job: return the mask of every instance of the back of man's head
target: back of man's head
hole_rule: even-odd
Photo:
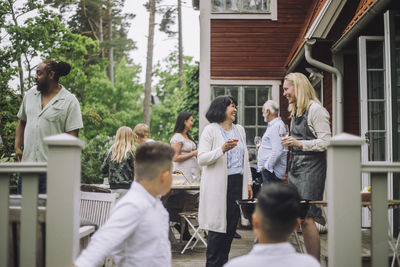
[[[262,187],[262,189],[258,195],[258,201],[256,207],[256,212],[261,216],[261,230],[266,238],[271,241],[280,242],[286,241],[296,225],[300,212],[300,197],[296,188],[289,184],[273,183]]]
[[[135,155],[135,178],[138,182],[146,180],[146,181],[150,181],[158,177],[162,172],[167,170],[171,170],[172,166],[172,159],[174,155],[174,150],[167,144],[159,142],[142,143],[138,148]]]

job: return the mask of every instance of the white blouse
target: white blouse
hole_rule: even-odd
[[[196,157],[192,157],[182,162],[175,162],[173,163],[174,167],[174,171],[181,171],[184,175],[189,181],[194,182],[199,179],[200,179],[200,169]],[[190,153],[195,150],[197,150],[197,147],[195,143],[191,140],[187,139],[180,133],[175,133],[172,137],[170,141],[171,144],[176,143],[178,143],[182,145],[181,149],[181,153],[182,155]]]

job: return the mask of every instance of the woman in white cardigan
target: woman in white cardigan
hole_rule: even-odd
[[[222,266],[227,262],[232,240],[236,231],[236,227],[240,214],[239,208],[235,202],[238,199],[243,199],[252,198],[252,180],[246,143],[246,137],[244,129],[242,126],[234,124],[237,115],[236,102],[231,96],[219,96],[211,104],[207,112],[206,117],[211,124],[205,127],[200,138],[198,153],[198,161],[202,169],[200,192],[199,217],[199,223],[201,228],[209,231],[207,242],[207,267]]]

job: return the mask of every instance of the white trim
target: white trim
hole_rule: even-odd
[[[346,0],[328,0],[324,5],[308,31],[305,36],[306,39],[316,38],[320,38],[325,39],[334,23],[339,15],[342,9],[346,2]]]
[[[277,85],[277,86],[281,85],[281,80],[231,80],[215,79],[211,79],[210,81],[212,85]]]
[[[387,96],[387,101],[386,105],[387,109],[387,155],[387,161],[393,162],[393,141],[392,106],[392,78],[391,57],[390,26],[390,9],[384,13],[384,62],[386,71],[385,72],[385,85]],[[393,199],[393,172],[389,172],[388,175],[388,192],[387,192],[389,199]],[[390,209],[388,216],[389,218],[391,229],[389,229],[393,234],[394,229],[393,218],[393,209]]]
[[[211,96],[210,77],[210,56],[211,58],[210,52],[211,38],[210,34],[211,30],[211,22],[210,18],[211,10],[211,1],[207,0],[201,2],[200,9],[200,58],[199,83],[199,135],[201,135],[203,128],[207,125],[207,121],[205,117],[206,112],[210,103]]]
[[[387,116],[386,124],[387,126],[387,161],[393,162],[393,146],[392,148],[393,141],[392,137],[393,133],[392,122],[392,84],[391,61],[390,32],[390,20],[389,11],[384,13],[384,55],[385,77],[386,100]]]

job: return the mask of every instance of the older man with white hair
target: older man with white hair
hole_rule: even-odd
[[[261,144],[258,150],[258,171],[262,173],[263,185],[274,182],[280,182],[285,179],[286,166],[287,162],[287,153],[282,147],[280,134],[286,131],[284,123],[278,115],[279,107],[277,103],[273,100],[269,100],[264,103],[262,110],[264,121],[268,123],[268,126],[262,138]]]

